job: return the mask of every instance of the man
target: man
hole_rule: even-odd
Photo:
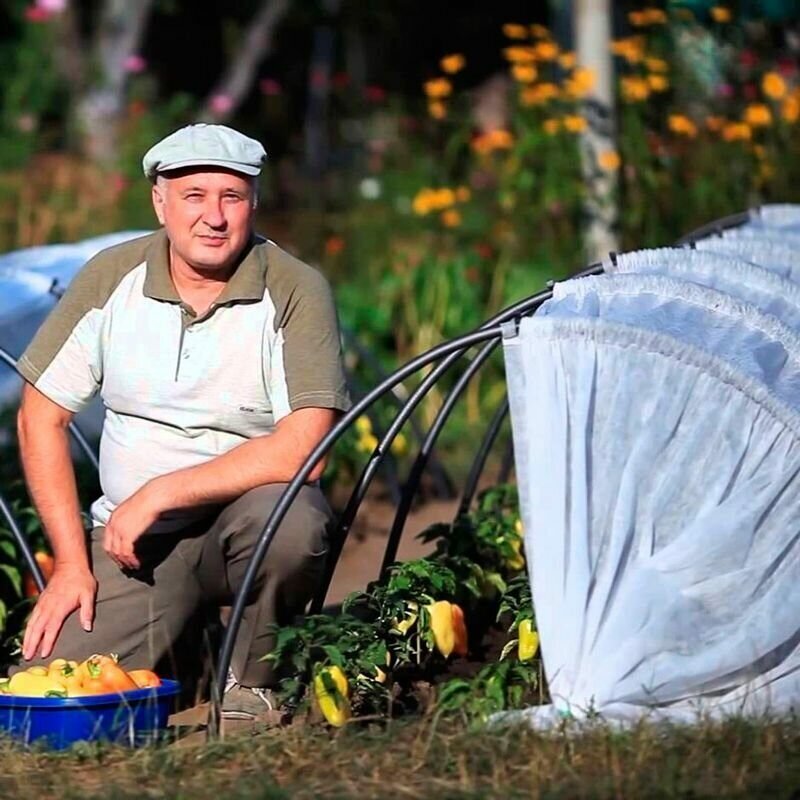
[[[165,656],[201,602],[229,603],[241,582],[254,544],[284,487],[349,403],[342,367],[337,321],[329,286],[321,274],[253,233],[257,180],[266,155],[260,143],[224,126],[197,124],[180,129],[152,147],[142,161],[161,231],[101,252],[82,269],[18,363],[26,383],[17,423],[26,482],[54,551],[55,571],[32,612],[24,634],[23,659],[84,658],[95,652],[117,652],[125,668],[153,667]],[[319,464],[293,504],[262,567],[258,589],[246,611],[237,642],[223,704],[224,717],[254,718],[272,705],[270,665],[259,660],[270,650],[269,623],[284,623],[303,610],[322,572],[330,511],[317,484],[323,464]],[[103,495],[92,506],[93,527],[87,548],[69,450],[67,424],[99,392],[107,409],[100,446],[100,479]]]

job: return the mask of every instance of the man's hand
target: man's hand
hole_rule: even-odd
[[[147,484],[118,506],[112,513],[105,527],[103,545],[110,558],[122,569],[139,569],[140,563],[134,552],[135,543],[139,538],[158,518],[164,509],[159,500],[159,494],[154,482]]]
[[[57,564],[50,580],[38,599],[25,630],[22,652],[24,659],[28,660],[36,656],[37,649],[41,648],[39,655],[44,659],[50,655],[64,621],[74,610],[79,609],[80,621],[84,630],[91,631],[94,614],[95,597],[97,586],[96,580],[88,568],[81,566],[61,566]]]

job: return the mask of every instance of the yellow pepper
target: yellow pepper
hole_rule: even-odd
[[[11,678],[8,685],[9,693],[17,696],[40,697],[67,697],[66,689],[47,675],[33,674],[29,671],[18,672]]]
[[[47,673],[49,677],[64,687],[67,691],[69,696],[76,696],[83,693],[81,687],[81,676],[78,671],[78,665],[77,661],[69,661],[65,659],[56,659],[50,663]]]
[[[526,661],[531,659],[535,656],[539,646],[539,637],[538,633],[533,627],[531,619],[526,619],[520,622],[518,629],[518,657],[520,661]]]
[[[343,671],[337,665],[321,669],[314,678],[314,694],[320,710],[328,723],[335,727],[341,727],[351,716],[351,710],[349,702],[349,684]],[[334,684],[334,692],[330,691],[325,680],[326,674]]]
[[[41,666],[33,666],[24,671],[32,675],[43,676],[47,676],[48,671],[47,667]]]
[[[430,617],[430,625],[437,650],[447,659],[453,652],[457,655],[466,655],[467,649],[467,635],[463,611],[458,605],[445,601],[438,601],[426,607]]]

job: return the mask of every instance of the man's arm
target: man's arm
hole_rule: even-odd
[[[339,414],[335,409],[303,408],[291,413],[279,421],[273,434],[254,438],[203,464],[169,473],[152,480],[124,502],[113,513],[105,528],[104,548],[121,568],[138,568],[139,563],[134,553],[134,545],[139,536],[166,511],[195,507],[200,505],[226,503],[259,486],[272,483],[286,483],[292,479],[315,447],[334,425]],[[324,458],[311,472],[308,480],[316,480],[323,474]]]
[[[49,399],[30,384],[25,384],[18,419],[18,432],[22,462],[28,489],[54,552],[55,561],[54,572],[44,591],[39,597],[26,627],[23,643],[23,658],[30,659],[41,645],[41,657],[46,658],[51,652],[64,620],[70,613],[79,608],[81,624],[87,632],[92,626],[96,583],[90,568],[75,479],[70,453],[68,426],[73,414]]]

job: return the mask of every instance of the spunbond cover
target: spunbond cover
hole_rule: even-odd
[[[542,305],[537,316],[574,317],[597,317],[668,335],[726,361],[749,378],[761,382],[783,402],[793,408],[800,406],[800,337],[776,318],[762,313],[753,305],[734,299],[730,295],[691,283],[654,275],[621,274],[612,276],[586,277],[555,284],[553,298]]]
[[[725,239],[717,236],[699,240],[693,244],[694,248],[699,251],[709,251],[741,258],[749,262],[765,268],[795,282],[800,283],[800,248],[796,248],[784,243],[752,237],[747,238]]]
[[[550,725],[565,714],[580,717],[594,711],[611,720],[632,720],[644,715],[689,721],[702,714],[786,712],[800,699],[800,530],[800,418],[763,386],[721,360],[670,336],[595,318],[538,317],[523,319],[518,336],[503,340],[526,549],[544,665],[553,704],[501,716],[501,722],[525,720],[537,725]]]
[[[751,303],[764,313],[771,314],[796,331],[800,330],[800,286],[773,272],[732,256],[683,248],[662,248],[636,251],[620,254],[604,263],[604,268],[607,274],[625,274],[629,273],[661,275],[706,286],[728,294],[740,300]]]
[[[800,230],[800,205],[794,204],[766,204],[752,211],[749,225],[753,227],[762,227]]]

